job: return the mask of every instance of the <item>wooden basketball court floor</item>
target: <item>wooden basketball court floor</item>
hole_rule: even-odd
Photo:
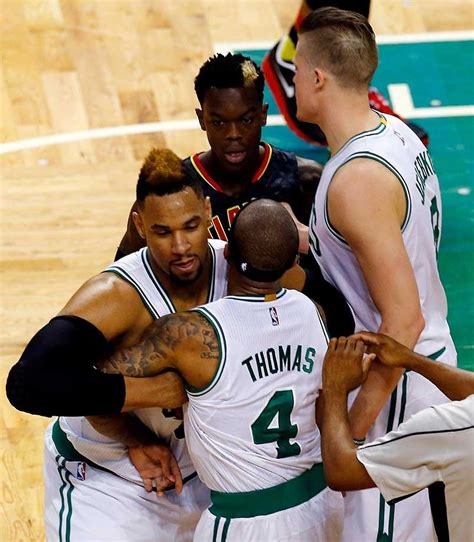
[[[50,420],[18,413],[10,406],[3,391],[6,375],[35,331],[50,319],[84,280],[104,268],[113,257],[131,203],[139,164],[151,146],[168,146],[182,156],[207,148],[205,136],[192,123],[196,102],[192,91],[193,79],[203,61],[214,52],[215,45],[224,42],[275,41],[293,21],[300,0],[127,0],[1,0],[1,195],[0,266],[1,270],[0,389],[0,539],[7,541],[40,541],[44,539],[42,520],[42,432]],[[474,8],[469,0],[374,0],[370,19],[378,35],[472,30]]]

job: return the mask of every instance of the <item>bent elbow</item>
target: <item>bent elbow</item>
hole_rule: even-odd
[[[19,410],[22,410],[21,407],[23,393],[22,376],[22,368],[17,364],[11,368],[7,378],[6,385],[6,394],[9,401],[12,406]]]
[[[42,412],[42,404],[37,404],[36,397],[38,396],[37,391],[38,381],[34,376],[29,374],[28,370],[19,363],[16,363],[11,369],[7,378],[6,385],[6,395],[11,405],[18,410],[32,414],[39,414],[50,417],[49,413]]]
[[[336,473],[332,472],[331,473],[325,472],[325,474],[326,482],[329,488],[335,491],[344,491],[348,489],[346,484],[344,484],[344,480],[341,476]]]
[[[416,330],[417,335],[417,339],[419,337],[423,330],[425,326],[425,320],[422,313],[420,311],[417,316],[414,323],[413,328],[415,332]]]
[[[408,342],[412,343],[411,347],[414,347],[418,340],[425,326],[425,320],[421,311],[422,310],[417,310],[411,317],[407,319],[404,326],[407,331],[408,329]]]
[[[323,466],[325,479],[329,488],[336,491],[343,491],[347,489],[347,472],[345,462],[337,460],[338,454],[332,455],[329,460],[327,454],[323,459]]]

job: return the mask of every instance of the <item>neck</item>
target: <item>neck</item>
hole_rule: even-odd
[[[254,155],[250,157],[244,169],[237,171],[226,169],[216,157],[211,150],[204,153],[200,156],[201,163],[214,180],[223,188],[226,193],[229,192],[229,195],[239,195],[251,182],[261,163],[265,150],[263,146],[259,144],[259,149]]]
[[[264,283],[251,280],[237,273],[233,273],[229,272],[228,295],[261,295],[259,296],[275,295],[281,288],[280,280],[269,283]]]
[[[329,101],[320,108],[322,112],[315,121],[321,128],[326,136],[332,156],[350,139],[356,135],[362,132],[375,129],[378,125],[380,121],[379,116],[370,109],[368,99],[367,93],[362,93],[340,92],[335,91],[336,95],[334,101]]]

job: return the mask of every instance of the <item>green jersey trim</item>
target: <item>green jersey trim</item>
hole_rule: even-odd
[[[445,352],[446,348],[447,347],[442,347],[442,348],[432,354],[427,356],[429,358],[433,360],[436,360]]]
[[[333,174],[331,180],[332,180],[339,169],[354,159],[365,158],[379,162],[393,173],[399,181],[404,192],[406,207],[406,212],[401,227],[402,234],[405,230],[411,215],[412,207],[410,193],[406,182],[401,174],[393,165],[380,155],[366,151],[361,151],[350,155],[347,160],[338,167]],[[342,235],[331,223],[329,218],[328,201],[327,193],[324,209],[324,219],[327,227],[331,234],[345,245],[348,246],[347,242]]]
[[[261,295],[230,295],[225,297],[225,299],[230,299],[238,301],[259,302],[264,302],[275,301],[275,299],[279,299],[285,295],[289,290],[282,288],[276,293],[274,298],[273,295],[271,300],[267,300],[267,296]]]
[[[61,502],[61,507],[59,513],[59,525],[58,538],[59,542],[70,542],[71,519],[72,515],[72,494],[74,487],[71,481],[71,475],[64,466],[66,462],[63,458],[60,462],[60,457],[56,456],[55,460],[56,460],[59,476],[61,480],[60,494]],[[63,538],[63,520],[65,524],[65,532]],[[65,500],[64,493],[67,487],[67,491],[66,498]],[[66,512],[66,518],[63,517]]]
[[[160,318],[160,314],[156,310],[141,287],[127,272],[122,269],[118,267],[112,266],[103,271],[112,273],[118,276],[127,282],[136,290],[140,297],[144,305],[150,313],[153,318],[156,319]]]
[[[254,491],[230,493],[211,491],[211,500],[212,504],[209,510],[213,515],[228,518],[245,518],[271,514],[297,506],[308,501],[327,487],[321,462],[297,477],[272,487]]]
[[[208,291],[207,303],[212,302],[214,299],[215,292],[215,288],[216,276],[215,278],[217,267],[217,259],[214,247],[209,243],[208,244],[210,250],[211,260],[211,279]]]
[[[213,328],[218,340],[219,348],[219,357],[218,366],[214,375],[211,381],[208,385],[201,389],[196,388],[189,386],[185,387],[188,394],[195,397],[203,395],[211,390],[217,383],[222,375],[226,360],[227,348],[224,333],[220,324],[214,315],[208,311],[205,307],[200,307],[191,310],[197,312],[209,322]]]

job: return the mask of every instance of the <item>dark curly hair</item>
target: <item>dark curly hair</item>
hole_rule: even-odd
[[[257,92],[259,98],[263,103],[264,87],[264,77],[261,70],[254,61],[244,55],[228,53],[227,55],[217,54],[207,60],[202,66],[194,82],[194,89],[201,105],[204,101],[206,93],[210,88],[218,88],[222,89],[247,87],[254,86]]]

